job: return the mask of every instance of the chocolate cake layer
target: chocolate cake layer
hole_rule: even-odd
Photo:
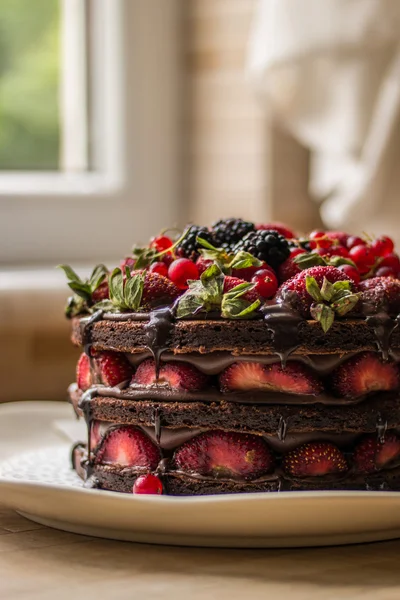
[[[277,351],[276,336],[270,326],[262,319],[255,320],[183,320],[173,323],[163,339],[162,349],[178,353],[228,351],[235,354],[250,353],[273,353]],[[291,340],[288,333],[288,348],[292,344],[298,353],[336,353],[369,350],[376,350],[380,340],[374,328],[365,319],[336,319],[326,336],[318,322],[301,320],[297,326],[296,337]],[[83,330],[89,318],[82,319],[76,318],[72,322],[72,342],[77,345],[91,344],[94,349],[136,353],[146,351],[149,347],[148,331],[146,327],[147,321],[102,319],[90,325],[90,333]],[[390,340],[391,349],[400,348],[400,329],[396,327],[396,322],[392,320],[384,326],[392,330]]]
[[[400,398],[398,393],[380,392],[361,403],[345,407],[341,406],[310,405],[304,406],[243,404],[228,402],[213,403],[197,402],[174,402],[127,400],[110,397],[96,396],[84,403],[84,411],[90,420],[150,426],[154,427],[156,414],[162,425],[170,427],[191,427],[205,429],[222,429],[250,433],[274,435],[284,427],[287,433],[294,432],[330,431],[335,432],[374,432],[379,428],[400,429]]]

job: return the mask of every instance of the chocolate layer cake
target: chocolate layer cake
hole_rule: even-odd
[[[389,238],[362,239],[340,232],[312,232],[307,238],[299,238],[281,224],[256,225],[237,219],[224,219],[207,228],[190,225],[175,242],[163,233],[122,261],[111,273],[102,264],[96,267],[88,281],[81,280],[71,268],[63,266],[74,294],[65,310],[72,323],[72,342],[84,349],[77,366],[77,378],[68,391],[77,416],[86,420],[89,439],[78,441],[72,452],[73,465],[87,486],[127,493],[159,493],[179,495],[302,490],[400,490],[400,328],[400,261]]]

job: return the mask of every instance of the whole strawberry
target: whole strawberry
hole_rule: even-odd
[[[359,285],[361,292],[361,305],[365,313],[372,314],[381,311],[385,311],[396,316],[400,311],[400,280],[389,277],[375,277],[361,282]]]
[[[241,279],[236,277],[230,276],[225,276],[224,283],[223,292],[225,293],[230,291],[237,286],[241,284],[248,283]],[[259,296],[255,289],[251,289],[242,297],[249,302],[254,302],[258,300]]]
[[[141,305],[144,309],[150,309],[158,306],[170,304],[182,293],[175,284],[166,277],[156,273],[147,272],[145,276]]]
[[[288,292],[292,292],[290,301],[303,317],[307,318],[311,317],[320,322],[325,332],[330,328],[336,315],[342,316],[351,310],[359,300],[355,283],[341,270],[332,266],[317,266],[304,270],[285,282],[279,289],[276,297],[278,302],[284,302]]]

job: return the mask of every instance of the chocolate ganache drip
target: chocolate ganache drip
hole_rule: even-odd
[[[147,347],[153,355],[155,361],[156,379],[159,379],[160,363],[160,358],[163,351],[167,348],[169,339],[172,331],[175,318],[173,309],[170,307],[162,307],[151,312],[149,320],[144,327],[146,334]]]
[[[397,328],[399,323],[398,318],[394,319],[386,312],[382,311],[376,314],[366,316],[366,324],[373,329],[375,335],[378,348],[384,360],[389,360],[390,341],[393,331]]]
[[[287,292],[282,303],[276,304],[267,304],[263,306],[261,310],[264,315],[264,320],[267,328],[271,333],[274,350],[281,360],[282,365],[284,368],[289,355],[297,349],[300,344],[298,327],[303,320],[299,313],[293,308],[291,300],[293,299],[294,292]]]
[[[104,310],[98,310],[92,315],[88,318],[82,319],[80,321],[80,325],[82,341],[82,344],[84,351],[90,359],[91,354],[90,352],[92,343],[91,342],[91,331],[93,324],[102,319],[104,314]]]

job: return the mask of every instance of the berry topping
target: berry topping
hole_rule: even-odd
[[[169,249],[173,244],[172,240],[168,237],[163,235],[154,238],[151,240],[150,247],[155,249],[157,253],[163,252],[165,250]]]
[[[159,449],[155,446],[148,436],[140,430],[130,425],[125,425],[109,429],[95,457],[95,464],[111,464],[126,467],[143,467],[153,471],[157,466],[161,457]]]
[[[390,267],[397,273],[395,274],[399,274],[400,270],[400,260],[398,255],[393,253],[392,253],[385,255],[379,262],[379,267]]]
[[[208,379],[206,375],[191,365],[183,362],[173,361],[161,364],[158,380],[156,377],[155,364],[153,359],[147,359],[139,365],[131,383],[142,385],[168,384],[169,388],[186,391],[199,391],[204,389]]]
[[[314,249],[317,248],[328,248],[331,246],[332,242],[331,238],[323,231],[316,230],[309,233],[310,244],[310,248]]]
[[[394,244],[391,238],[387,236],[383,236],[376,239],[371,242],[371,248],[375,256],[379,257],[383,257],[387,255],[392,253],[394,249]]]
[[[158,261],[153,263],[149,266],[149,272],[152,273],[156,273],[165,277],[169,276],[168,275],[168,268],[167,266],[164,262]]]
[[[253,223],[236,218],[229,218],[216,221],[212,226],[212,232],[215,244],[217,247],[229,250],[249,232],[255,231],[255,227]]]
[[[322,392],[322,384],[314,374],[302,364],[297,362],[289,362],[284,369],[279,362],[269,365],[253,362],[237,362],[228,367],[220,376],[220,382],[221,390],[225,392],[234,391],[262,390],[268,392],[278,392],[294,394],[311,395],[317,395]]]
[[[143,307],[148,309],[163,305],[171,304],[181,293],[176,285],[166,277],[154,272],[147,272],[144,281],[143,291],[141,303]]]
[[[106,351],[103,352],[94,352],[93,355],[95,358],[96,370],[98,373],[102,384],[113,387],[132,378],[132,367],[128,361],[122,353]]]
[[[327,231],[325,234],[328,238],[332,240],[334,243],[342,245],[343,247],[347,247],[347,242],[349,238],[349,234],[339,231]]]
[[[348,250],[349,250],[356,246],[361,245],[366,245],[366,242],[361,238],[357,236],[349,236],[346,244]]]
[[[357,268],[356,267],[349,264],[343,264],[338,267],[339,271],[340,270],[356,284],[360,283],[360,274]]]
[[[375,262],[375,257],[374,253],[370,247],[364,244],[359,244],[351,248],[349,252],[349,257],[353,260],[361,274],[365,274],[369,272],[373,266]]]
[[[347,398],[355,398],[372,392],[381,391],[389,391],[398,389],[400,383],[398,366],[394,363],[384,362],[380,359],[378,354],[371,352],[364,352],[356,355],[340,365],[332,374],[331,379],[332,388],[336,395]]]
[[[272,454],[267,444],[261,437],[242,433],[217,431],[206,432],[197,436],[185,443],[175,452],[174,461],[177,468],[182,471],[219,478],[227,477],[232,478],[243,478],[247,480],[255,479],[271,471],[274,461]]]
[[[93,291],[92,296],[92,302],[95,303],[100,302],[103,300],[107,300],[109,297],[109,286],[107,281],[104,281],[100,286]]]
[[[78,361],[76,369],[76,381],[79,389],[83,391],[87,390],[92,384],[90,361],[89,357],[84,353],[82,353]]]
[[[256,227],[257,230],[273,230],[284,236],[285,238],[290,239],[296,238],[294,232],[282,223],[278,222],[272,222],[270,223],[262,224],[258,224]]]
[[[322,476],[332,474],[338,474],[346,472],[348,468],[347,462],[341,451],[333,444],[324,442],[306,443],[305,444],[289,452],[284,456],[282,464],[285,473],[294,477],[307,477]]]
[[[351,310],[359,300],[359,295],[355,293],[356,287],[354,283],[344,272],[333,266],[316,266],[302,271],[282,284],[277,293],[277,301],[284,301],[288,292],[295,292],[296,296],[291,301],[296,309],[305,317],[311,316],[320,322],[325,332],[329,329],[334,320],[335,314],[342,316]]]
[[[171,281],[180,289],[187,289],[189,280],[195,280],[199,279],[199,273],[196,265],[190,260],[185,258],[181,258],[172,262],[168,270],[168,276]]]
[[[200,275],[209,267],[213,264],[213,260],[211,259],[204,258],[203,256],[199,256],[199,257],[196,261],[196,265],[198,272],[199,276]]]
[[[278,273],[279,282],[282,283],[294,276],[302,270],[294,260],[299,255],[307,254],[305,250],[301,248],[295,247],[290,250],[290,255],[278,268],[277,275]]]
[[[392,277],[396,278],[396,274],[393,268],[388,266],[384,266],[378,268],[375,273],[375,277]]]
[[[359,287],[362,293],[361,299],[364,312],[370,314],[383,311],[396,315],[400,312],[400,281],[386,276],[382,277],[375,277],[361,282]]]
[[[129,257],[125,257],[120,263],[120,267],[123,273],[124,272],[125,274],[125,270],[127,266],[131,271],[134,269],[136,262],[137,262],[135,257],[131,256],[127,256]]]
[[[259,230],[257,231],[248,233],[243,239],[236,244],[233,250],[234,253],[241,251],[247,252],[270,265],[275,269],[289,257],[290,253],[288,242],[284,236],[273,230]]]
[[[357,470],[366,473],[370,473],[384,468],[394,461],[400,458],[400,437],[394,433],[390,432],[385,434],[384,440],[379,440],[376,435],[371,435],[364,437],[354,450],[353,459]]]
[[[199,251],[203,246],[197,242],[197,238],[199,237],[214,245],[214,240],[211,232],[205,227],[200,227],[192,224],[184,238],[175,248],[176,255],[183,258],[188,258],[194,260],[196,260],[199,255]]]
[[[239,285],[246,283],[245,281],[236,277],[230,276],[225,276],[224,281],[223,292],[225,293],[229,292]],[[243,296],[244,299],[250,302],[254,302],[258,300],[259,296],[254,286],[253,288],[246,292]]]
[[[257,271],[256,271],[254,275],[251,280],[255,285],[255,290],[261,297],[266,299],[271,298],[275,295],[278,288],[278,282],[276,277],[274,273],[269,269],[262,269]]]
[[[146,474],[138,477],[135,481],[132,492],[135,494],[144,494],[161,495],[163,492],[163,486],[161,480],[156,476],[152,474]]]

